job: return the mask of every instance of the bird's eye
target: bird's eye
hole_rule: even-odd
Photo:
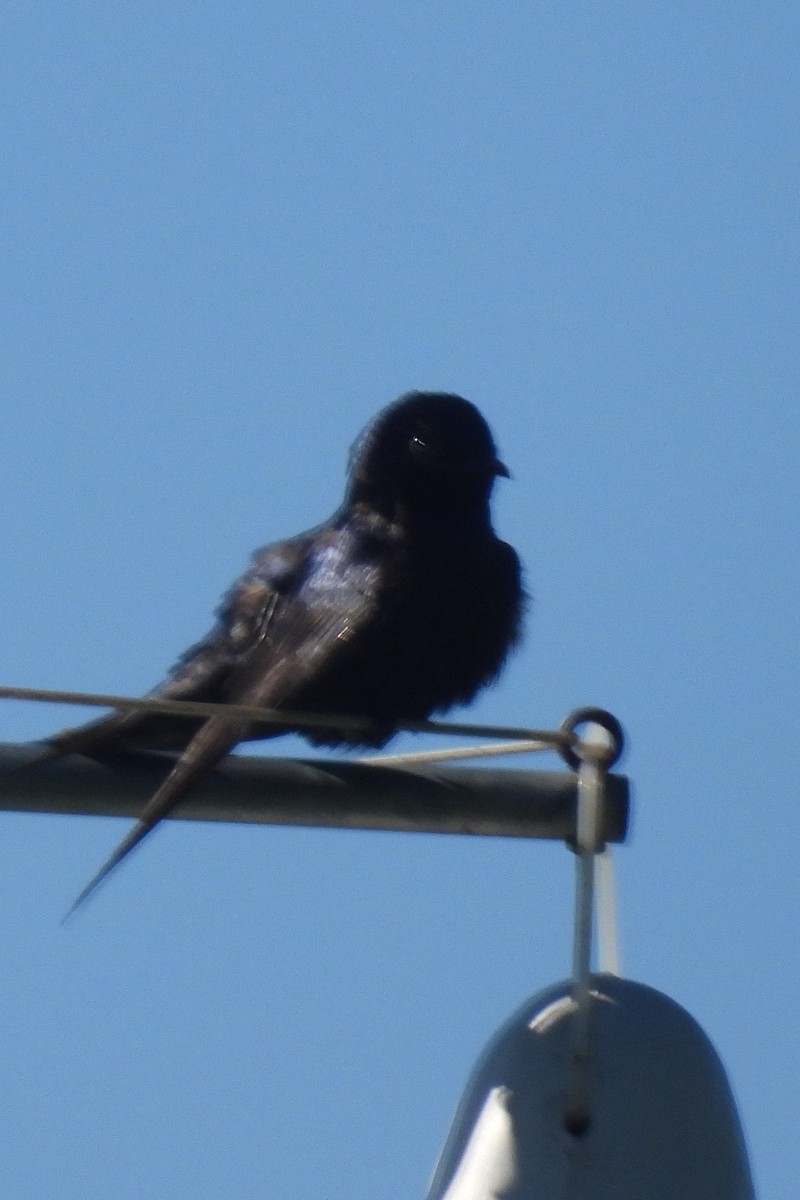
[[[426,448],[427,444],[425,440],[418,435],[413,435],[411,439],[411,445],[416,448]]]

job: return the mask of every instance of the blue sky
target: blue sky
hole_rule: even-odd
[[[552,727],[576,704],[603,704],[625,723],[636,806],[630,843],[617,853],[625,971],[686,1005],[718,1045],[738,1099],[761,1195],[794,1200],[800,1168],[794,1118],[797,1051],[797,549],[798,9],[785,3],[462,3],[88,4],[15,5],[3,19],[4,313],[2,683],[140,694],[208,627],[213,608],[254,547],[314,524],[338,504],[349,443],[378,407],[410,387],[461,391],[484,410],[515,478],[498,486],[495,526],[522,554],[534,600],[526,643],[500,682],[469,711],[476,720]],[[557,844],[179,824],[160,830],[66,930],[58,919],[125,827],[111,820],[4,815],[0,855],[2,1006],[0,1175],[14,1197],[65,1200],[346,1195],[352,1200],[421,1196],[467,1072],[483,1041],[525,997],[569,972],[572,856]],[[27,740],[74,722],[81,712],[4,702],[0,738]],[[286,738],[279,752],[309,754],[303,742]]]

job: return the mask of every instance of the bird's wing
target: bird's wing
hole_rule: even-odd
[[[266,707],[291,706],[291,697],[314,681],[341,654],[349,653],[352,639],[371,626],[379,611],[380,571],[352,554],[352,538],[336,529],[318,533],[305,556],[302,573],[294,575],[292,588],[286,593],[276,590],[277,569],[283,566],[278,549],[265,551],[234,589],[222,618],[231,623],[239,612],[253,613],[253,596],[261,580],[272,593],[260,625],[251,627],[250,637],[231,672],[227,690],[229,701]],[[74,902],[68,917],[175,806],[190,787],[210,769],[247,733],[247,721],[215,717],[207,720],[188,744],[134,826]]]
[[[226,682],[241,663],[266,636],[276,612],[284,605],[304,570],[312,535],[301,535],[296,538],[264,548],[255,554],[253,564],[231,587],[217,610],[217,622],[208,635],[183,653],[164,681],[149,694],[155,698],[168,700],[222,702],[226,699]],[[35,764],[76,753],[99,757],[130,749],[183,750],[202,724],[195,719],[138,711],[116,712],[75,728],[70,728],[50,737]]]

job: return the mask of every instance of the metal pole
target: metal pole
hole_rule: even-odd
[[[581,763],[579,771],[576,858],[575,918],[573,952],[573,972],[572,1061],[565,1116],[566,1126],[570,1132],[580,1134],[587,1128],[589,1117],[589,1038],[591,971],[595,857],[602,842],[598,835],[604,804],[603,776],[599,764],[588,758]]]
[[[561,730],[573,734],[582,726],[588,726],[589,734],[564,756],[578,772],[577,834],[574,846],[576,853],[575,919],[574,926],[570,1069],[567,1083],[564,1119],[566,1129],[577,1137],[586,1132],[589,1126],[590,1054],[592,932],[594,911],[595,861],[605,844],[603,833],[607,795],[608,768],[619,759],[624,747],[624,735],[618,720],[604,710],[589,707],[576,710],[562,722]]]
[[[338,760],[320,761],[230,756],[171,815],[181,819],[569,840],[576,840],[577,777],[573,772],[404,767],[362,764]],[[78,755],[36,766],[37,746],[0,744],[0,810],[136,817],[174,760],[169,755],[153,753],[130,754],[98,762]],[[600,839],[611,843],[625,840],[630,790],[627,777],[609,774]]]

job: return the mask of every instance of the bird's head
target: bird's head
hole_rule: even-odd
[[[499,458],[490,429],[478,409],[468,401],[456,395],[443,393],[411,392],[384,408],[364,430],[353,446],[350,459],[349,499],[397,497],[412,503],[416,497],[427,503],[439,499],[448,504],[488,502],[494,478],[510,474]]]

